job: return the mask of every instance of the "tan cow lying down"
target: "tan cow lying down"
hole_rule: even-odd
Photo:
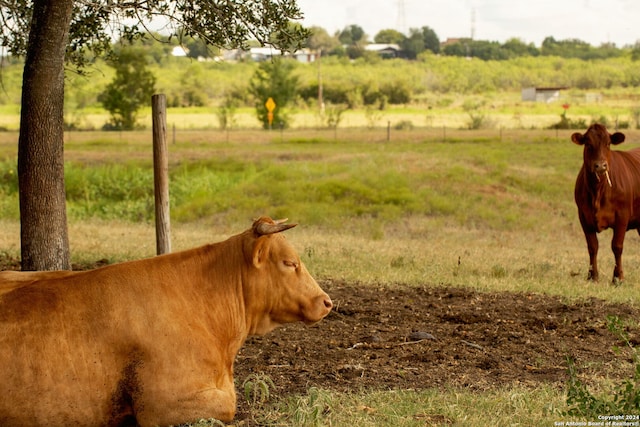
[[[79,272],[0,272],[0,426],[51,425],[165,425],[189,422],[202,418],[233,419],[236,407],[233,373],[234,358],[248,336],[264,334],[286,322],[303,321],[308,324],[321,321],[332,309],[332,301],[310,275],[292,247],[280,232],[294,226],[262,217],[250,229],[225,241],[181,252]]]

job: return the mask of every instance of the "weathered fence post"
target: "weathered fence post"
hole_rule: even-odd
[[[157,255],[171,252],[170,231],[170,216],[168,164],[168,156],[166,118],[166,98],[164,94],[154,94],[152,98],[153,145],[155,209],[156,237]]]

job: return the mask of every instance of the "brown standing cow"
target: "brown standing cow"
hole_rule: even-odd
[[[615,266],[613,274],[613,283],[621,283],[624,278],[622,263],[623,244],[626,231],[640,228],[640,148],[627,151],[612,151],[609,145],[622,143],[626,136],[618,131],[611,135],[603,125],[593,124],[584,134],[576,133],[572,134],[571,139],[574,143],[583,146],[583,164],[576,181],[574,196],[578,209],[580,222],[586,239],[590,260],[589,279],[597,281],[599,276],[597,264],[598,242],[597,233],[608,228],[613,228],[613,236],[611,246],[615,259]]]
[[[310,324],[321,321],[332,309],[332,301],[310,275],[297,254],[281,232],[294,226],[265,217],[256,221],[252,228],[223,242],[158,257],[118,264],[83,272],[0,272],[0,426],[22,426],[175,425],[203,418],[214,418],[231,421],[237,408],[232,369],[235,357],[247,336],[264,334],[281,324],[298,321]]]

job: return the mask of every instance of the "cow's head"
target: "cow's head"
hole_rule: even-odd
[[[250,244],[247,248],[250,252],[248,279],[244,286],[245,300],[249,316],[253,319],[250,334],[263,334],[282,324],[297,321],[313,324],[321,320],[332,310],[332,300],[320,287],[307,270],[297,253],[281,232],[295,226],[297,224],[286,224],[286,219],[274,221],[266,216],[254,221],[250,238]]]
[[[598,124],[592,124],[583,135],[577,132],[572,134],[571,139],[575,144],[584,146],[583,156],[584,160],[584,166],[587,171],[594,173],[599,180],[604,176],[608,176],[610,165],[610,144],[616,145],[622,143],[625,139],[625,135],[619,132],[610,135],[605,126]]]

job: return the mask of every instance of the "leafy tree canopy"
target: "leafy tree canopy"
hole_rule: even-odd
[[[439,38],[436,33],[433,29],[427,26],[422,26],[421,30],[424,43],[425,49],[430,50],[434,53],[439,53],[440,49],[440,42]]]
[[[289,119],[287,112],[287,107],[296,97],[299,84],[299,77],[294,74],[296,64],[293,60],[277,58],[272,61],[268,61],[262,62],[249,83],[249,90],[255,100],[256,111],[259,122],[262,122],[265,129],[269,128],[268,117],[268,113],[265,103],[270,97],[274,100],[276,107],[273,113],[273,127],[277,126],[288,127]]]
[[[511,38],[504,43],[502,48],[509,52],[509,57],[532,56],[539,56],[539,51],[533,43],[528,44],[524,43],[521,39],[517,38]]]
[[[384,44],[396,44],[400,45],[406,37],[405,35],[398,31],[393,29],[385,29],[378,32],[374,37],[374,42]]]
[[[195,37],[208,45],[232,48],[246,47],[248,40],[257,40],[260,44],[297,49],[308,36],[308,31],[300,26],[289,26],[289,20],[301,19],[301,11],[294,0],[271,1],[255,0],[172,0],[117,2],[110,0],[84,1],[76,0],[74,4],[66,55],[67,61],[82,67],[90,58],[87,54],[101,55],[111,51],[113,37],[131,41],[149,33],[149,23],[166,22],[163,33],[168,32],[170,37]],[[22,56],[26,54],[33,4],[33,0],[0,0],[0,44],[6,48],[11,55]]]
[[[344,45],[354,45],[360,43],[358,42],[365,43],[366,41],[366,34],[363,28],[359,26],[354,24],[346,27],[338,34],[338,38],[340,42]]]
[[[137,112],[140,108],[148,103],[155,90],[156,78],[147,67],[146,57],[141,49],[128,47],[120,50],[116,59],[110,61],[110,65],[115,68],[116,74],[113,81],[109,84],[99,98],[106,110],[110,112],[114,129],[125,130],[131,130],[135,128]]]
[[[336,37],[332,37],[323,27],[314,26],[309,28],[310,32],[310,36],[308,38],[306,44],[307,47],[313,50],[322,50],[323,54],[328,53],[333,51],[340,46],[340,42]]]
[[[620,56],[621,52],[613,47],[605,45],[599,48],[595,48],[586,42],[578,39],[574,39],[556,40],[552,37],[546,37],[543,42],[540,50],[542,55],[557,56],[561,56],[567,58],[578,58],[587,60],[592,59],[603,59],[611,57]]]

